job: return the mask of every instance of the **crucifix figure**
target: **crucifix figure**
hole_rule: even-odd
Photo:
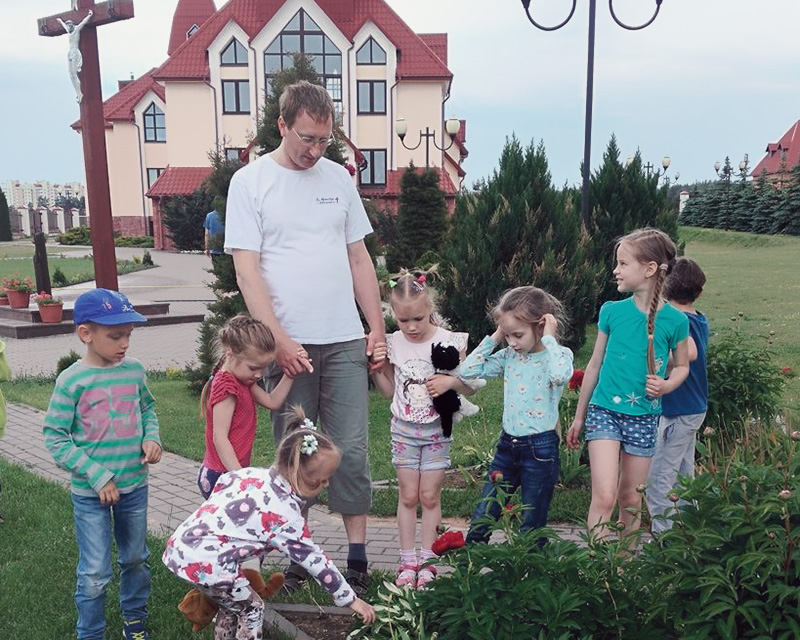
[[[70,71],[80,107],[80,128],[82,136],[96,286],[114,290],[118,289],[105,135],[105,121],[103,111],[97,39],[97,28],[103,25],[134,17],[133,0],[109,0],[97,3],[93,0],[71,0],[72,11],[39,19],[38,30],[40,35],[50,37],[68,34],[70,47],[69,55]]]
[[[82,69],[83,61],[82,55],[79,48],[80,36],[80,32],[93,15],[91,9],[82,21],[75,25],[72,20],[63,21],[59,18],[56,19],[61,25],[69,36],[69,41],[68,60],[70,77],[76,92],[76,99],[79,104],[81,102],[83,95],[81,91],[79,75]]]

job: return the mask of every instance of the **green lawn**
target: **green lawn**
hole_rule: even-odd
[[[788,366],[800,374],[800,238],[781,236],[769,236],[725,231],[681,228],[681,236],[688,240],[685,254],[698,262],[706,274],[707,282],[703,294],[697,302],[697,308],[707,315],[713,334],[730,331],[734,324],[738,324],[742,332],[756,340],[764,340],[773,332],[775,363],[780,368]],[[800,408],[800,376],[788,381],[785,397],[787,405],[795,412]],[[742,317],[734,323],[731,318],[738,318],[741,311]]]

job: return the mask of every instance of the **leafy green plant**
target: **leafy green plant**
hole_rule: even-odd
[[[422,617],[416,602],[418,592],[411,589],[401,588],[388,581],[384,581],[378,591],[377,602],[373,605],[376,613],[376,620],[374,624],[355,628],[348,636],[348,640],[357,640],[361,639],[372,640],[432,640],[439,636],[426,634]]]
[[[57,361],[56,370],[56,376],[66,369],[74,363],[78,361],[81,357],[76,351],[71,350],[67,355],[63,356]]]
[[[670,498],[690,501],[673,516],[679,525],[659,536],[659,544],[647,545],[632,570],[637,572],[647,593],[649,618],[682,639],[721,638],[767,638],[788,640],[800,637],[800,563],[798,559],[800,534],[800,432],[787,433],[774,428],[746,433],[741,445],[736,445],[729,457],[719,457],[702,442],[698,446],[709,471],[684,484]]]
[[[733,329],[710,344],[707,354],[707,364],[709,384],[707,423],[717,429],[721,445],[728,445],[742,434],[744,425],[743,417],[748,415],[763,421],[770,421],[781,412],[781,397],[786,379],[781,370],[773,361],[772,337],[757,339],[744,335],[739,329],[738,324],[743,314],[730,318],[734,325]]]
[[[63,287],[68,286],[69,282],[66,276],[59,266],[56,266],[51,276],[51,281],[53,286],[58,287]]]
[[[63,245],[91,245],[91,239],[90,228],[87,226],[78,226],[67,230],[58,236],[58,242]]]
[[[141,260],[141,264],[143,265],[154,266],[154,263],[152,257],[150,253],[147,249],[145,249],[142,256]]]
[[[585,444],[581,446],[579,450],[572,450],[562,444],[559,448],[561,461],[559,477],[559,483],[565,487],[584,487],[588,484],[589,474],[589,467],[581,460],[585,454]]]
[[[150,236],[121,236],[114,238],[115,246],[120,247],[146,247],[150,248],[154,247],[154,239]]]

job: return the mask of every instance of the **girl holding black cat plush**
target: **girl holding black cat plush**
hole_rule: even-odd
[[[465,379],[502,376],[504,380],[503,430],[483,488],[482,497],[472,517],[467,542],[487,542],[491,533],[486,517],[499,518],[501,507],[496,497],[498,485],[503,487],[508,495],[520,487],[523,506],[521,532],[545,526],[550,503],[560,470],[558,423],[559,417],[558,407],[564,387],[573,373],[573,352],[557,343],[557,330],[564,321],[562,304],[551,295],[534,286],[524,286],[505,291],[492,313],[498,329],[491,336],[487,336],[460,366],[459,375]],[[504,340],[508,347],[495,351]]]
[[[431,271],[402,271],[388,282],[389,299],[399,330],[387,336],[387,344],[377,346],[373,358],[377,359],[386,350],[387,364],[372,376],[376,386],[385,397],[392,397],[391,412],[392,462],[397,471],[399,490],[397,517],[400,546],[400,564],[395,581],[398,586],[423,589],[437,574],[434,566],[419,566],[436,556],[431,549],[441,517],[441,490],[446,469],[450,466],[450,434],[444,435],[442,421],[433,401],[452,391],[466,395],[474,393],[473,388],[455,376],[437,374],[432,361],[432,348],[455,348],[459,355],[455,364],[463,358],[466,352],[468,334],[449,331],[436,323],[433,293],[428,281],[432,275]],[[422,512],[420,532],[421,547],[419,561],[416,555],[415,540],[418,504]]]

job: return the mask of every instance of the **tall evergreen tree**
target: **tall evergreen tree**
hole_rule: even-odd
[[[776,218],[780,198],[779,194],[766,176],[766,171],[764,171],[754,180],[754,191],[756,194],[756,198],[753,218],[751,222],[750,231],[755,233],[766,234],[770,233]]]
[[[553,188],[543,145],[523,147],[513,136],[504,147],[497,171],[475,192],[459,197],[451,231],[444,252],[440,287],[442,312],[455,328],[469,332],[474,343],[495,329],[485,311],[506,288],[523,285],[535,285],[551,293],[563,302],[570,318],[563,341],[573,348],[579,347],[585,340],[585,325],[593,319],[599,274],[588,253],[589,237],[581,231],[580,208],[573,205],[573,195]]]
[[[395,272],[402,267],[429,266],[418,264],[419,259],[428,252],[437,253],[441,250],[443,240],[448,228],[448,217],[445,196],[439,186],[439,175],[436,170],[428,168],[423,171],[418,171],[412,161],[404,172],[400,182],[400,192],[398,200],[397,229],[397,239],[386,251],[386,265],[390,272]]]
[[[677,212],[667,203],[667,187],[658,188],[658,174],[648,176],[643,170],[640,154],[636,153],[633,159],[626,167],[619,162],[620,152],[613,134],[603,157],[603,164],[592,176],[590,184],[590,215],[587,224],[588,233],[592,240],[590,247],[592,262],[602,267],[604,275],[597,300],[598,306],[607,300],[618,299],[620,295],[610,274],[615,263],[614,247],[618,238],[635,229],[648,226],[658,227],[677,241]]]
[[[784,187],[779,207],[774,216],[771,232],[776,233],[792,235],[800,235],[800,162],[795,165],[790,173],[790,179]]]
[[[0,241],[8,241],[12,240],[12,234],[9,208],[6,197],[1,188],[0,190]]]
[[[753,183],[742,179],[735,187],[736,197],[730,227],[731,229],[739,231],[751,231],[754,223],[754,219],[758,196],[755,190]]]

